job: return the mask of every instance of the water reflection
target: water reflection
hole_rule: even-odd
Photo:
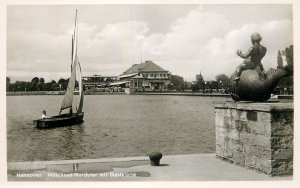
[[[80,154],[86,152],[84,148],[83,142],[84,130],[84,126],[81,124],[78,125],[70,126],[64,128],[65,130],[60,132],[60,134],[59,138],[61,138],[60,142],[62,143],[62,148],[65,148],[64,153],[64,157],[70,159],[77,159],[81,157]]]

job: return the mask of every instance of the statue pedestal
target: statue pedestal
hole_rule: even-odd
[[[216,154],[218,158],[243,166],[260,171],[272,176],[283,175],[289,175],[293,174],[293,134],[294,120],[293,111],[294,113],[293,103],[261,103],[227,102],[225,103],[215,105],[216,144]]]

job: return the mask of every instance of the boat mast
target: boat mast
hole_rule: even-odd
[[[76,66],[77,56],[77,36],[78,28],[77,23],[78,25],[77,16],[78,9],[76,9],[75,22],[74,35],[72,35],[72,58],[71,71],[74,65],[75,66]],[[74,113],[72,111],[72,109],[73,103],[72,102],[70,109],[70,114]],[[75,89],[76,84],[76,80],[75,78],[74,88]],[[76,73],[76,70],[75,71]]]
[[[77,54],[77,39],[78,25],[77,16],[77,12],[78,10],[76,9],[75,21],[75,25],[73,37],[71,38],[73,38],[72,53],[72,66],[74,66],[76,60]]]
[[[74,32],[74,42],[73,49],[74,47],[73,54],[74,52],[73,57],[75,58],[73,62],[73,66],[76,66],[77,73],[78,77],[79,95],[79,104],[77,109],[76,107],[77,112],[75,113],[81,113],[83,108],[84,94],[83,89],[82,76],[80,63],[78,59],[77,53],[78,49],[78,44],[77,46],[78,40],[78,19],[77,14],[78,10],[76,9],[75,29]]]
[[[71,74],[69,80],[69,81],[62,105],[59,114],[61,114],[62,110],[69,108],[70,108],[70,113],[72,113],[72,107],[74,91],[75,87],[76,79],[76,71],[77,65],[76,67],[77,61],[77,32],[78,28],[77,23],[78,23],[77,18],[77,8],[76,10],[75,23],[74,34],[72,37],[72,55]]]
[[[71,56],[71,72],[72,70],[73,58],[74,44],[74,35],[72,35],[72,43]]]

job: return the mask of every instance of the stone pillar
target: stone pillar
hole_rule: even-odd
[[[216,144],[216,154],[218,158],[243,166],[260,171],[272,176],[281,175],[289,175],[293,174],[293,134],[294,120],[293,111],[294,113],[293,103],[259,103],[225,102],[227,103],[215,105]]]

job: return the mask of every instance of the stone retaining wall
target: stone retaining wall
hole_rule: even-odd
[[[243,103],[225,102],[227,103],[215,105],[216,144],[216,154],[218,158],[243,166],[258,170],[272,176],[279,175],[289,175],[293,173],[293,128],[294,124],[293,109],[293,103]]]

